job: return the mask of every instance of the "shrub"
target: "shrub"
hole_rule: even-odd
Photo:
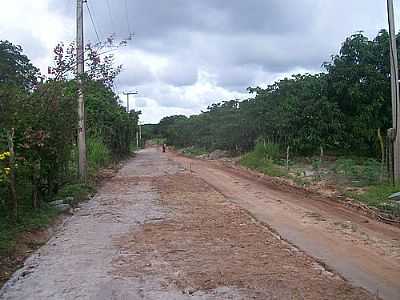
[[[358,162],[352,159],[347,158],[337,159],[335,170],[337,174],[342,175],[350,180],[359,181],[359,185],[367,185],[378,182],[381,175],[381,163],[374,159],[369,158],[364,161]]]
[[[103,141],[101,137],[95,136],[90,136],[87,140],[87,154],[89,167],[95,169],[95,170],[108,165],[111,161],[111,155],[110,151]]]
[[[266,142],[259,139],[256,144],[253,152],[254,152],[259,159],[264,158],[268,160],[278,160],[280,157],[280,147],[278,144],[272,143],[266,143]]]
[[[255,148],[253,152],[248,153],[241,158],[240,164],[247,167],[261,172],[268,175],[272,176],[281,177],[286,175],[285,171],[280,168],[279,166],[275,165],[272,159],[278,153],[280,153],[276,150],[280,148],[273,144],[267,144],[274,146],[264,147],[264,143],[257,143]]]

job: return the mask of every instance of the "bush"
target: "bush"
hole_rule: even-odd
[[[260,158],[264,158],[268,160],[272,160],[274,161],[279,159],[280,157],[280,147],[278,144],[270,143],[264,143],[266,142],[259,139],[256,144],[254,151],[255,154]]]
[[[337,159],[335,170],[337,174],[342,175],[348,179],[354,181],[359,181],[359,185],[367,185],[375,183],[379,181],[381,174],[381,163],[374,159],[369,158],[364,161],[358,162],[352,159],[347,158]]]
[[[400,209],[399,204],[397,204],[393,201],[391,201],[387,198],[392,194],[400,191],[400,185],[395,186],[392,184],[383,184],[379,185],[375,185],[369,186],[365,192],[360,194],[351,194],[349,195],[369,206],[375,207],[384,212],[395,215],[395,216],[400,217]]]
[[[96,170],[100,168],[108,165],[111,161],[111,155],[110,151],[103,141],[101,137],[96,136],[92,136],[87,139],[87,154],[89,167],[94,169]]]
[[[270,176],[281,177],[286,175],[285,171],[278,166],[274,164],[272,158],[278,158],[279,146],[275,144],[266,144],[266,146],[262,143],[257,143],[255,148],[253,152],[248,153],[241,158],[240,164],[247,167],[261,172]]]

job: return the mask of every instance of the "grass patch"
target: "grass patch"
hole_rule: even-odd
[[[42,202],[41,208],[34,210],[31,208],[31,204],[28,197],[21,199],[19,206],[18,219],[16,223],[12,222],[7,215],[6,210],[4,206],[0,206],[0,255],[9,255],[15,248],[18,237],[21,233],[43,229],[48,227],[59,213],[56,209],[51,206],[46,202]],[[94,192],[94,188],[90,186],[77,183],[65,185],[57,194],[53,200],[60,199],[64,199],[67,197],[72,197],[74,201],[71,201],[70,205],[76,205],[77,203],[87,199],[90,194]]]
[[[239,163],[244,166],[253,169],[270,176],[277,177],[282,177],[287,176],[287,172],[283,168],[273,162],[279,158],[279,146],[275,144],[266,143],[259,141],[252,152],[246,154],[240,159]]]
[[[389,200],[388,197],[392,194],[400,191],[400,185],[395,186],[391,184],[381,184],[379,185],[374,185],[367,187],[365,192],[361,193],[347,193],[352,197],[361,202],[371,207],[374,207],[378,209],[387,213],[394,214],[397,216],[400,216],[400,209],[399,205],[394,202]]]
[[[386,174],[382,174],[381,163],[374,159],[369,158],[362,160],[358,159],[358,160],[350,158],[341,158],[336,161],[334,171],[337,175],[342,177],[348,181],[351,185],[360,187],[372,185],[380,181],[380,179]]]
[[[181,149],[181,152],[185,155],[193,157],[202,155],[210,153],[204,148],[190,147],[187,148],[185,148]]]
[[[57,210],[45,204],[44,204],[42,208],[34,211],[27,207],[20,207],[19,219],[17,223],[13,224],[4,213],[0,213],[0,255],[8,254],[13,250],[16,245],[17,239],[19,234],[30,231],[42,229],[47,227],[58,214]]]
[[[90,136],[87,140],[87,156],[89,168],[93,169],[96,171],[101,168],[106,166],[111,163],[112,159],[110,150],[108,148],[100,137],[94,136]]]
[[[275,177],[283,177],[287,175],[287,172],[281,168],[277,165],[273,163],[273,161],[264,157],[259,157],[261,156],[257,153],[255,152],[251,152],[246,154],[240,159],[239,163],[244,166],[258,171],[267,175]]]

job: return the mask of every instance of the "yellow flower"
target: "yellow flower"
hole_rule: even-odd
[[[7,152],[0,153],[0,160],[4,160],[10,156],[10,152],[6,151]]]

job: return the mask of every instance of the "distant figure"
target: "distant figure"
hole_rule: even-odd
[[[163,144],[162,147],[162,152],[165,153],[166,149],[166,144]]]

